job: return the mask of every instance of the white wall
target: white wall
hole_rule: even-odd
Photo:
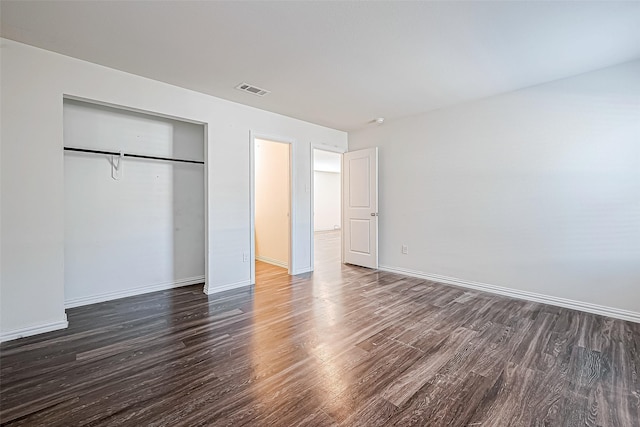
[[[109,156],[65,152],[64,160],[65,220],[64,246],[65,252],[65,306],[76,306],[184,284],[201,283],[204,279],[205,265],[204,244],[204,166],[199,164],[179,163],[127,158],[122,161],[120,180],[113,180]],[[63,105],[65,146],[204,161],[204,126],[70,100],[66,100]]]
[[[64,311],[64,207],[63,96],[68,95],[206,124],[206,221],[209,233],[205,236],[207,289],[209,293],[250,284],[250,265],[242,259],[250,247],[249,162],[250,132],[287,137],[296,144],[294,178],[299,184],[293,202],[296,212],[295,273],[311,269],[311,237],[310,186],[311,182],[310,147],[312,143],[346,149],[348,136],[342,132],[238,104],[0,38],[2,91],[0,95],[2,116],[1,143],[1,241],[0,340],[65,326],[66,317]]]
[[[628,315],[640,321],[640,61],[626,64],[458,106],[371,127],[349,135],[349,150],[380,146],[380,265],[420,274],[439,275],[473,282],[613,308],[616,315]],[[409,244],[409,255],[401,254],[401,244]]]
[[[325,231],[329,230],[340,229],[341,219],[341,177],[340,173],[318,171],[314,171],[314,208],[315,212],[314,219],[314,227],[315,231]]]
[[[335,173],[340,173],[341,171],[342,154],[318,149],[314,149],[314,160],[313,158],[314,166],[313,164],[314,171],[330,172]]]
[[[290,232],[289,216],[290,196],[290,183],[289,144],[256,139],[255,154],[255,252],[256,259],[284,267],[288,267]]]

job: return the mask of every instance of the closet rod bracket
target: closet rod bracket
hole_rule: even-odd
[[[112,177],[114,180],[118,180],[121,178],[122,174],[123,161],[124,157],[124,154],[121,150],[118,155],[112,155],[111,158],[112,173]]]

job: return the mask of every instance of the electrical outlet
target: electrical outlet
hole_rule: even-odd
[[[403,255],[404,254],[408,254],[408,246],[409,245],[403,244],[401,250]]]
[[[243,262],[248,262],[249,260],[249,254],[247,252],[243,252]]]

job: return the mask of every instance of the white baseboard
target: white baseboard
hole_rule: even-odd
[[[547,304],[600,315],[633,322],[640,323],[640,313],[632,311],[605,306],[537,293],[519,290],[493,285],[422,272],[419,271],[380,265],[379,270],[410,276],[428,280],[501,295],[519,299]]]
[[[274,265],[280,267],[284,268],[288,268],[288,263],[284,262],[274,259],[268,257],[260,256],[256,256],[256,260],[259,261]]]
[[[294,275],[309,273],[313,272],[313,269],[309,266],[305,266],[307,267],[304,267],[292,272],[291,274]]]
[[[225,291],[239,288],[251,285],[250,280],[245,280],[237,282],[228,284],[214,285],[210,287],[206,286],[205,287],[203,292],[208,295],[219,293]]]
[[[185,286],[202,283],[206,280],[204,276],[190,277],[192,278],[181,279],[171,282],[145,286],[124,290],[89,296],[70,299],[65,302],[65,309],[70,308],[93,304],[142,294]]]
[[[256,256],[256,260],[280,267],[288,269],[288,264],[271,258],[260,256]],[[299,269],[291,272],[291,275],[296,275],[306,273],[313,271],[310,266],[299,268]]]
[[[6,332],[0,334],[0,342],[4,342],[30,336],[53,331],[62,329],[66,329],[68,326],[68,322],[66,319],[66,315],[65,313],[64,320],[56,322],[49,323],[36,326],[28,327]]]

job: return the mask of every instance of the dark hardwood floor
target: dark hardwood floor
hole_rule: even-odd
[[[316,272],[290,278],[283,269],[258,263],[256,288],[205,296],[201,286],[190,286],[68,310],[69,329],[5,343],[0,347],[1,420],[5,425],[52,426],[101,425],[166,426],[228,425],[233,426],[379,426],[384,425],[471,426],[640,426],[640,325],[584,313],[482,293],[339,263],[339,236],[332,232],[317,235]]]

